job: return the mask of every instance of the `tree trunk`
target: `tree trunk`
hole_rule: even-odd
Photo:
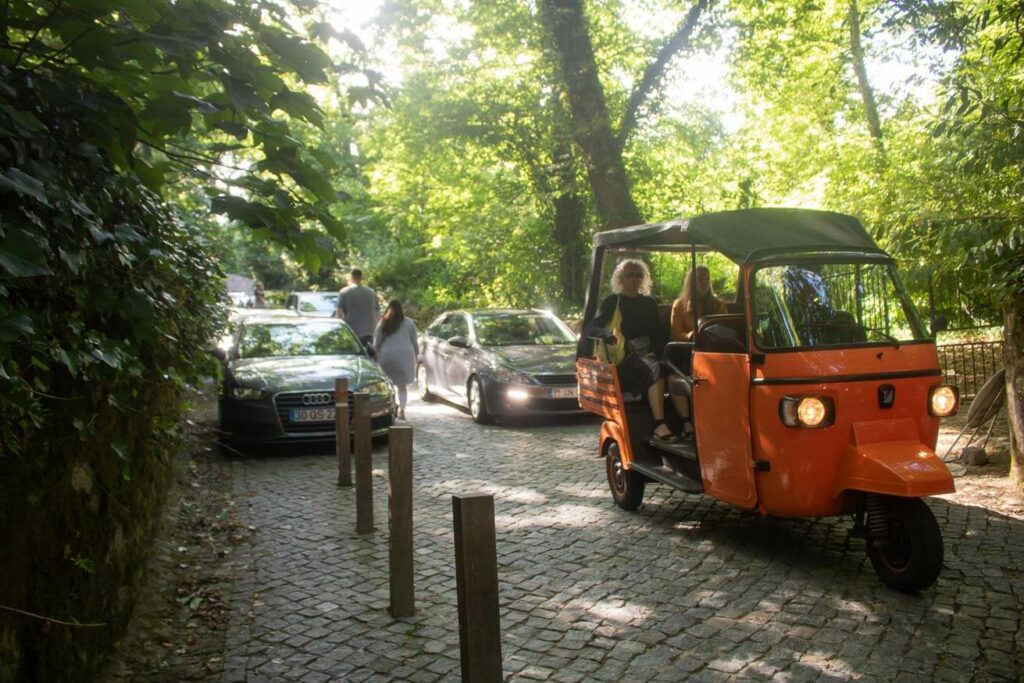
[[[580,239],[585,211],[584,203],[574,191],[567,191],[555,197],[553,201],[555,212],[554,235],[559,248],[559,282],[565,301],[578,306],[582,305],[585,288],[581,286],[581,250]]]
[[[882,129],[875,96],[869,81],[864,60],[864,53],[862,49],[859,11],[856,0],[850,0],[849,7],[850,42],[852,60],[858,83],[859,90],[864,107],[870,135],[880,155],[884,158],[885,154]]]
[[[1007,413],[1010,435],[1010,448],[1011,454],[1010,475],[1019,491],[1024,491],[1024,297],[1019,294],[1010,298],[1004,308],[1004,359],[1006,371],[1006,387]]]
[[[555,51],[570,107],[574,140],[582,152],[587,168],[587,175],[602,230],[642,223],[641,217],[632,196],[619,145],[613,132],[602,86],[599,79],[594,52],[582,6],[581,0],[541,0],[539,5],[541,21]]]

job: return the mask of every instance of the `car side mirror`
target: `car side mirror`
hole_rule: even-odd
[[[933,318],[930,324],[930,330],[932,335],[934,336],[943,331],[947,330],[949,326],[948,318],[944,315],[939,314]]]
[[[227,354],[226,350],[219,347],[214,347],[210,349],[210,353],[216,358],[222,362],[227,362]]]
[[[457,336],[449,339],[448,342],[451,346],[458,348],[469,348],[470,344],[468,340],[463,337]]]

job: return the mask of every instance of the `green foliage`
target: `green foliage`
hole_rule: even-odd
[[[116,173],[95,146],[81,142],[81,127],[88,118],[86,89],[67,92],[65,83],[0,68],[0,127],[8,133],[0,142],[0,175],[9,181],[0,185],[0,321],[0,383],[0,440],[6,453],[17,453],[29,437],[46,426],[55,413],[78,415],[74,425],[78,438],[86,443],[97,426],[90,420],[96,400],[123,411],[135,410],[141,383],[179,383],[195,376],[198,361],[195,352],[213,335],[219,320],[219,272],[193,229],[178,220],[172,211],[133,177]],[[126,450],[114,443],[120,457]]]
[[[333,207],[339,200],[334,163],[303,142],[308,129],[324,128],[324,112],[307,89],[329,87],[334,66],[325,51],[309,35],[359,54],[363,48],[351,35],[335,31],[330,25],[309,21],[308,32],[295,28],[312,11],[309,2],[232,3],[226,0],[139,0],[117,3],[71,0],[54,3],[33,0],[4,4],[4,22],[0,29],[0,63],[12,74],[29,72],[59,83],[65,98],[81,113],[77,142],[95,147],[122,172],[133,173],[154,191],[174,193],[168,182],[184,172],[200,179],[211,195],[213,211],[240,222],[285,245],[314,270],[331,258],[333,244],[303,227],[313,224],[342,240],[345,228]],[[39,192],[16,174],[5,176],[0,185],[33,195]],[[360,98],[376,98],[375,80],[369,78]],[[22,111],[19,116],[24,124],[32,114]]]

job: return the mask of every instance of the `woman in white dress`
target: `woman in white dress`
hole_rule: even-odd
[[[418,357],[417,329],[413,321],[404,316],[402,305],[398,299],[392,299],[374,332],[373,345],[378,363],[398,389],[399,407],[398,419],[404,420],[409,386],[414,380]]]

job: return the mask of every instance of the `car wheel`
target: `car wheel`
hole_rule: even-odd
[[[624,468],[618,443],[613,441],[606,447],[606,468],[609,487],[615,503],[623,510],[632,511],[637,509],[642,501],[645,488],[645,479],[638,473]]]
[[[422,363],[418,366],[416,375],[417,391],[419,398],[424,401],[432,401],[434,398],[434,394],[429,390],[426,367]]]
[[[889,497],[886,502],[883,522],[887,530],[884,538],[868,538],[867,553],[876,572],[882,582],[891,588],[908,593],[917,592],[932,585],[940,572],[943,560],[943,542],[940,529],[932,511],[921,499]],[[869,519],[869,528],[879,523]]]
[[[493,419],[487,408],[482,384],[480,379],[474,376],[470,380],[468,388],[468,404],[471,415],[474,421],[480,424],[487,424],[493,421]]]

